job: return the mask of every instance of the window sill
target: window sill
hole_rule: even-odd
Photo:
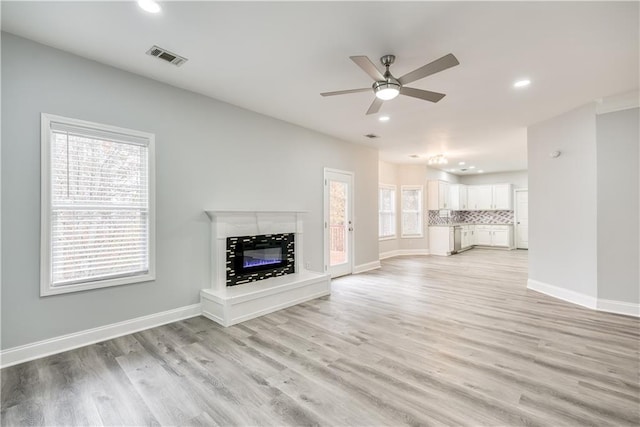
[[[103,280],[92,282],[80,283],[71,285],[53,286],[42,283],[40,295],[41,297],[89,290],[117,286],[151,281],[155,280],[155,275],[150,273],[143,275]]]
[[[379,237],[379,241],[381,241],[394,240],[398,238],[396,237],[398,236],[395,235],[391,236]]]

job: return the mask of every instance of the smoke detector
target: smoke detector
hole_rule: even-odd
[[[176,66],[180,66],[184,64],[188,59],[186,58],[154,45],[145,53],[148,55],[153,56],[163,60],[172,64]]]

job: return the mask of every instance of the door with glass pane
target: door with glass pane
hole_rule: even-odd
[[[332,277],[336,277],[352,273],[353,263],[353,220],[352,216],[353,204],[353,174],[349,172],[325,169],[324,181],[325,185],[325,213],[324,217],[325,235],[325,269],[330,273]]]

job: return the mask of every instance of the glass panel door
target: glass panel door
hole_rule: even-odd
[[[352,217],[353,195],[353,173],[326,169],[325,171],[325,264],[332,277],[336,277],[352,273],[353,255],[353,226]]]

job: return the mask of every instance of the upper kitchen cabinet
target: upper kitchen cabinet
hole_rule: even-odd
[[[468,204],[469,210],[491,210],[493,203],[493,186],[489,185],[473,185],[468,187]]]
[[[513,199],[512,197],[513,193],[512,184],[497,184],[493,186],[493,210],[513,210]]]
[[[450,184],[446,182],[442,181],[428,181],[428,188],[427,186],[428,193],[427,204],[429,210],[452,209],[450,201]]]
[[[450,184],[450,202],[451,210],[468,210],[468,192],[467,185],[461,184]]]
[[[513,210],[512,195],[512,184],[497,184],[495,185],[478,185],[468,186],[468,202],[469,210]]]

